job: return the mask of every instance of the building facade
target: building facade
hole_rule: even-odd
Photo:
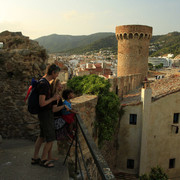
[[[117,165],[118,171],[134,174],[141,175],[145,173],[149,173],[152,167],[156,167],[157,165],[163,168],[165,172],[171,178],[176,177],[180,177],[180,143],[179,145],[180,137],[179,127],[180,119],[180,88],[178,87],[171,91],[170,92],[168,88],[166,92],[157,92],[155,86],[152,85],[152,88],[148,87],[142,88],[140,93],[133,98],[132,94],[128,96],[122,101],[122,105],[125,112],[120,121],[120,128],[118,137],[119,149],[118,156],[119,162]],[[157,80],[164,83],[165,79],[161,80]],[[180,78],[178,75],[177,79],[180,83]],[[159,82],[156,82],[157,86]],[[162,89],[164,88],[162,85]],[[172,89],[173,85],[170,89]]]

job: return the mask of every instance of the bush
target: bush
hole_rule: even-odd
[[[145,174],[140,177],[140,180],[168,180],[168,176],[163,172],[162,167],[161,169],[158,165],[157,167],[151,168],[151,171],[149,175]]]
[[[102,144],[104,140],[110,140],[115,130],[115,127],[118,121],[119,110],[120,106],[120,102],[118,96],[112,92],[109,92],[110,84],[108,81],[103,78],[96,75],[91,75],[87,76],[79,77],[74,77],[70,80],[69,80],[67,84],[69,88],[73,89],[74,92],[79,95],[84,93],[87,94],[97,95],[98,96],[98,100],[96,108],[96,112],[98,120],[96,124],[97,127],[99,131],[98,138],[99,136],[99,144]]]
[[[96,95],[103,94],[109,92],[110,84],[108,81],[103,78],[96,75],[86,75],[84,76],[80,76],[74,77],[70,80],[68,81],[67,86],[71,88],[77,94],[83,94],[83,93],[87,94],[91,94]]]
[[[118,99],[117,95],[112,92],[109,92],[103,95],[99,95],[98,102],[96,108],[96,112],[98,120],[98,124],[99,134],[99,140],[100,144],[103,143],[104,140],[111,140],[113,134],[115,130],[116,124],[117,126],[120,104],[119,97]]]
[[[81,77],[83,76],[77,76],[75,77],[74,77],[70,80],[68,80],[67,85],[69,88],[73,89],[74,93],[77,94],[78,94],[78,95],[83,93],[82,88],[83,86],[82,81],[84,77],[85,76]]]
[[[148,67],[151,71],[153,68],[153,64],[152,63],[148,63]]]

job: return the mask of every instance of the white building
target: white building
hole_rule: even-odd
[[[172,61],[170,59],[166,58],[153,57],[149,57],[148,59],[148,63],[150,63],[154,65],[152,66],[160,65],[162,62],[163,66],[164,67],[171,67],[172,63]]]

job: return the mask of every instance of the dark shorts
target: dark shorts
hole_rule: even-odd
[[[47,110],[45,111],[39,112],[38,116],[40,123],[40,137],[41,137],[45,138],[46,142],[50,142],[55,140],[56,139],[55,130],[54,122],[54,118],[52,110]]]

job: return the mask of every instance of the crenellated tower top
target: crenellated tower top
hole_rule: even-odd
[[[117,26],[116,29],[116,37],[118,40],[129,39],[145,39],[150,40],[152,36],[152,27],[148,26],[140,25],[125,25],[121,26]]]

